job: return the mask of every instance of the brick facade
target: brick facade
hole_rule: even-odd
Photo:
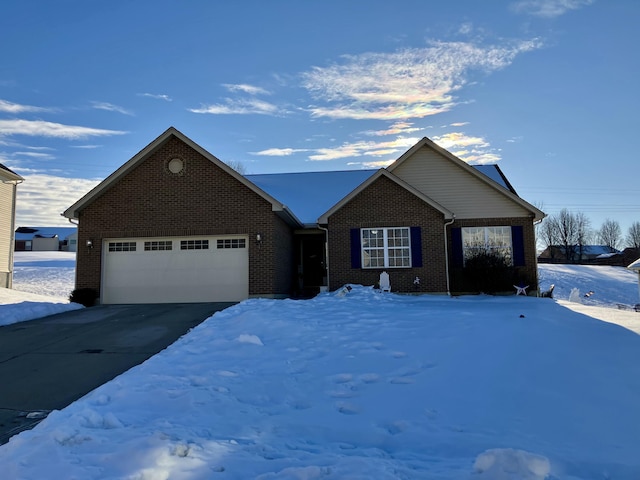
[[[293,263],[292,252],[293,231],[285,222],[273,212],[270,203],[179,139],[172,136],[147,157],[79,212],[76,288],[93,288],[100,292],[102,247],[102,239],[109,238],[211,235],[248,234],[249,262],[249,295],[287,295],[291,289]],[[167,167],[168,160],[178,157],[184,161],[185,169],[179,174],[171,173]],[[87,239],[92,241],[93,249],[86,248]],[[263,240],[259,243],[255,240],[258,232]]]
[[[329,275],[330,289],[335,290],[348,283],[375,285],[379,280],[380,273],[385,270],[389,273],[392,292],[445,293],[447,288],[444,235],[446,221],[443,214],[386,177],[380,177],[329,218]],[[352,228],[395,227],[417,227],[421,227],[423,267],[414,268],[378,268],[372,269],[352,268],[351,257],[350,234]],[[519,226],[523,227],[525,266],[514,267],[514,273],[519,282],[530,286],[529,292],[534,292],[538,289],[534,226],[531,218],[526,217],[457,220],[447,228],[447,251],[449,259],[450,293],[463,293],[456,283],[456,275],[461,274],[453,266],[453,251],[451,228],[479,226]],[[415,276],[420,278],[420,286],[414,284]]]
[[[329,275],[330,289],[335,290],[348,283],[368,285],[375,285],[379,280],[380,273],[385,270],[389,273],[392,291],[401,292],[443,293],[447,291],[444,234],[444,215],[428,204],[388,178],[381,176],[340,209],[329,217]],[[375,227],[421,227],[422,258],[423,266],[415,268],[395,268],[355,269],[351,267],[350,232],[352,228],[372,228]],[[420,277],[420,284],[415,286],[414,281],[416,277]]]

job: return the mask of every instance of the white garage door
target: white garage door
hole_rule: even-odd
[[[103,261],[101,302],[107,304],[140,303],[169,303],[242,301],[248,297],[248,238],[241,236],[185,237],[105,239],[103,245]]]

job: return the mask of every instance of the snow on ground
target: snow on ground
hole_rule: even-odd
[[[638,290],[638,274],[623,267],[587,265],[538,264],[540,290],[547,290],[551,284],[556,284],[553,294],[555,299],[569,300],[573,289],[578,289],[580,302],[585,305],[613,307],[620,305],[632,306],[640,302]],[[587,297],[583,295],[594,292]]]
[[[0,449],[0,460],[5,478],[184,479],[466,479],[517,480],[640,479],[640,401],[640,336],[625,328],[594,319],[589,311],[605,311],[612,321],[639,313],[560,300],[518,297],[446,297],[381,294],[370,288],[354,286],[353,290],[324,294],[307,301],[252,299],[218,313],[159,354],[49,417],[33,430],[20,433]],[[620,294],[606,306],[636,303],[637,287],[621,272],[603,271],[593,287],[555,267],[540,273],[562,295],[573,288]],[[564,307],[588,310],[589,316]]]
[[[69,310],[84,308],[80,305],[69,303],[68,297],[74,287],[75,267],[75,253],[67,252],[16,252],[14,262],[14,282],[13,289],[0,288],[0,326],[39,318]]]
[[[75,252],[59,252],[15,252],[14,259],[14,275],[13,286],[15,290],[42,295],[67,299],[74,288],[75,278],[75,266],[76,256]]]

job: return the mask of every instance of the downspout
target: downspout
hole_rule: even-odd
[[[5,183],[13,183],[12,202],[13,207],[11,214],[11,234],[9,254],[9,279],[7,287],[12,288],[13,279],[14,263],[15,237],[16,204],[17,198],[17,185],[23,182],[25,180],[17,180]]]
[[[329,291],[330,284],[329,277],[329,244],[328,246],[329,238],[329,233],[328,228],[325,228],[319,225],[317,227],[325,232],[325,266],[327,282],[327,291]]]
[[[453,214],[451,221],[444,224],[444,235],[445,257],[446,283],[447,285],[447,295],[451,297],[450,286],[450,278],[449,269],[448,246],[447,227],[451,225],[455,222],[455,214]]]

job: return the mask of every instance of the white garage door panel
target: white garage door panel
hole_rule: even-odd
[[[180,242],[183,238],[109,239],[104,241],[103,250],[104,254],[102,292],[102,303],[171,303],[194,302],[239,301],[248,298],[248,253],[246,237],[244,241],[245,248],[217,248],[217,240],[237,239],[242,237],[190,237],[189,240],[208,240],[209,249],[180,250]],[[144,241],[168,241],[172,241],[172,250],[144,251]],[[109,244],[115,242],[136,242],[136,251],[109,252]]]

